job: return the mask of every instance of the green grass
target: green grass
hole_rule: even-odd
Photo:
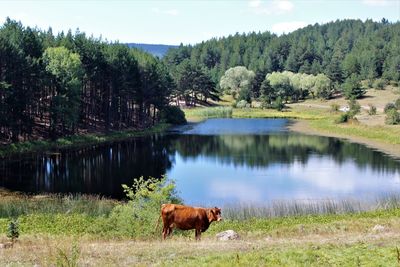
[[[318,110],[312,110],[304,111],[306,110],[286,109],[283,111],[279,111],[272,109],[261,109],[252,108],[248,109],[234,109],[233,114],[233,118],[281,118],[296,119],[315,120],[320,119],[324,119],[329,115],[325,113]]]
[[[374,201],[363,201],[351,199],[333,200],[305,201],[277,201],[270,204],[261,206],[257,205],[246,205],[242,204],[234,205],[230,205],[223,207],[224,217],[233,220],[246,220],[256,218],[269,218],[295,216],[334,214],[349,214],[381,209],[396,209],[400,208],[400,198],[396,195],[389,195],[384,197],[379,198]]]
[[[311,121],[310,124],[311,127],[318,130],[322,132],[326,132],[338,134],[346,136],[354,136],[361,137],[385,143],[394,144],[400,144],[400,127],[392,127],[384,125],[380,126],[368,126],[359,124],[349,123],[339,124],[335,123],[333,119],[325,119],[323,120],[319,120]]]
[[[2,193],[3,195],[0,199],[0,233],[5,233],[10,218],[19,218],[21,231],[28,234],[40,233],[45,234],[64,234],[69,235],[84,234],[109,237],[156,238],[160,235],[156,228],[161,203],[179,203],[180,199],[175,189],[175,183],[165,177],[161,179],[145,179],[141,177],[135,181],[132,187],[122,185],[128,198],[128,202],[120,202],[92,196],[52,195],[36,196],[30,197],[23,195]],[[363,219],[391,218],[400,216],[400,198],[396,195],[389,195],[371,202],[351,201],[344,200],[336,201],[287,201],[275,202],[265,206],[244,205],[222,206],[223,223],[214,224],[208,232],[212,234],[227,229],[233,229],[242,233],[260,233],[269,234],[277,229],[284,227],[287,233],[293,232],[294,227],[300,224],[310,225],[332,223],[338,221],[348,221],[352,222]]]
[[[119,229],[114,223],[120,219],[116,216],[110,216],[110,210],[111,206],[93,211],[89,211],[94,205],[92,204],[85,208],[59,209],[56,205],[54,211],[46,210],[34,210],[30,212],[21,213],[18,217],[20,222],[21,234],[46,234],[67,235],[84,234],[107,237],[134,237],[128,228],[133,226],[125,225]],[[318,214],[274,217],[270,218],[266,217],[253,217],[249,216],[245,217],[229,215],[232,211],[223,212],[224,221],[219,223],[214,223],[211,228],[207,231],[206,235],[211,235],[227,229],[233,229],[242,234],[270,234],[277,230],[284,228],[287,236],[296,231],[298,225],[322,225],[340,222],[345,223],[353,223],[360,220],[369,225],[374,225],[374,220],[378,219],[383,220],[391,218],[398,218],[400,215],[400,208],[391,208],[394,206],[388,206],[388,209],[380,209],[371,211],[342,213],[334,214]],[[158,238],[158,232],[156,231],[157,219],[158,216],[152,216],[154,221],[145,227],[151,228],[149,231],[154,233],[154,238]],[[0,219],[0,233],[5,233],[10,219],[4,217]],[[244,212],[237,208],[237,213]],[[121,219],[126,218],[122,215]],[[102,206],[98,204],[97,207]],[[125,227],[129,230],[123,229]]]
[[[108,142],[117,141],[134,137],[143,136],[151,134],[158,133],[165,131],[170,125],[164,123],[160,123],[153,127],[148,129],[142,130],[132,130],[118,131],[112,132],[108,134],[94,134],[76,135],[60,138],[54,141],[40,140],[23,142],[0,146],[0,158],[19,153],[35,152],[51,150],[55,150],[64,148],[81,147]]]
[[[152,212],[146,223],[140,225],[135,221],[143,221],[138,212],[139,217],[130,218],[135,205],[131,202],[117,204],[111,212],[103,211],[89,213],[88,208],[44,210],[35,210],[30,213],[25,212],[18,217],[20,237],[14,248],[6,251],[0,257],[0,262],[4,262],[8,265],[31,265],[39,263],[43,265],[55,265],[62,251],[65,260],[75,259],[78,265],[116,265],[210,266],[328,266],[332,265],[357,266],[396,266],[398,259],[397,245],[400,240],[400,208],[396,207],[399,202],[395,199],[390,199],[386,204],[373,211],[325,214],[267,217],[240,217],[236,218],[223,210],[224,221],[212,223],[209,229],[202,234],[202,241],[196,243],[193,231],[175,231],[167,241],[160,242],[162,228],[157,226],[158,209]],[[215,240],[215,234],[228,229],[236,231],[241,237],[240,241],[221,242]],[[0,218],[0,241],[5,239],[10,218]],[[373,228],[378,224],[384,226],[384,232],[374,232]],[[91,198],[92,202],[103,202],[106,200]],[[83,203],[78,199],[70,199],[68,201]],[[238,214],[242,207],[236,207]],[[93,203],[88,207],[97,207]],[[147,230],[147,235],[140,234]]]
[[[241,109],[228,107],[214,107],[212,108],[198,108],[186,109],[184,110],[186,118],[189,120],[200,120],[210,118],[224,118],[228,117],[239,118],[279,118],[302,119],[310,120],[321,119],[326,118],[329,114],[328,115],[318,110],[310,110],[306,111],[290,109],[286,109],[283,111],[279,111],[272,109],[245,108]]]
[[[225,107],[222,106],[218,107],[197,108],[185,109],[184,108],[185,116],[188,120],[198,120],[212,118],[230,118],[232,117],[233,109],[232,107]]]
[[[295,246],[291,245],[266,247],[249,249],[249,251],[225,252],[227,253],[214,252],[202,257],[196,256],[176,257],[178,258],[168,260],[162,263],[163,266],[259,266],[398,266],[397,252],[395,244],[384,245],[360,243],[349,245],[326,244],[317,246],[312,244],[305,244],[302,246]]]
[[[117,201],[96,196],[80,195],[45,195],[41,196],[32,197],[24,196],[16,196],[2,197],[0,201],[0,218],[5,218],[18,217],[22,215],[37,214],[85,214],[91,216],[98,216],[109,215],[112,210],[118,203]]]

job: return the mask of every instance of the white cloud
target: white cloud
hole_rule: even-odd
[[[258,7],[262,4],[261,0],[250,0],[249,3],[249,7],[253,8],[257,8]]]
[[[279,34],[288,33],[304,27],[307,26],[307,23],[303,21],[293,21],[289,22],[283,22],[274,24],[271,29],[272,31],[273,32]]]
[[[372,6],[387,6],[391,4],[389,0],[363,0],[362,2],[367,5]]]
[[[209,193],[210,194],[209,198],[216,196],[222,199],[228,199],[234,202],[241,203],[262,203],[265,193],[262,188],[258,187],[255,185],[251,185],[245,181],[221,181],[220,179],[216,179],[211,182]]]
[[[275,9],[282,12],[290,12],[294,7],[293,3],[287,0],[281,0],[279,1],[273,1],[272,3]]]
[[[257,14],[278,15],[279,15],[291,12],[294,8],[294,4],[289,0],[274,0],[268,1],[254,0],[250,0],[248,4],[249,7],[253,13]]]
[[[158,8],[154,8],[153,7],[152,12],[158,14],[162,14],[166,15],[175,16],[179,15],[179,11],[176,9],[174,9],[162,10]]]

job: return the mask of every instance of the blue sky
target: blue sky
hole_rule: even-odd
[[[400,0],[301,0],[216,0],[212,1],[200,0],[193,1],[187,0],[170,1],[166,0],[149,0],[119,1],[115,0],[89,1],[79,1],[45,0],[28,1],[16,0],[12,1],[0,0],[0,22],[3,23],[7,17],[22,21],[23,25],[36,26],[42,29],[46,29],[51,26],[55,34],[59,31],[78,28],[89,35],[100,36],[110,41],[167,44],[194,44],[215,37],[226,36],[230,34],[255,31],[269,31],[277,33],[288,32],[309,24],[323,23],[338,19],[367,19],[380,20],[384,17],[393,22],[400,21]]]

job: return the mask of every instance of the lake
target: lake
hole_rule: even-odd
[[[200,123],[176,128],[167,133],[78,149],[61,151],[57,153],[41,153],[33,155],[24,155],[4,160],[0,163],[0,186],[13,190],[26,192],[81,193],[99,194],[119,199],[124,197],[121,184],[131,184],[134,178],[142,176],[159,177],[164,174],[176,181],[178,191],[185,203],[195,205],[221,205],[240,203],[266,204],[282,200],[373,199],[388,195],[400,193],[400,161],[373,149],[341,139],[299,134],[287,131],[287,126],[291,121],[284,119],[210,119]]]

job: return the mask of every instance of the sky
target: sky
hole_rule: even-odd
[[[110,41],[118,41],[124,43],[143,43],[176,45],[181,43],[186,44],[195,44],[214,37],[221,37],[236,33],[261,32],[270,31],[278,34],[287,33],[310,24],[330,22],[339,19],[355,19],[380,21],[384,17],[391,22],[400,21],[400,0],[268,0],[174,0],[103,0],[99,1],[87,0],[75,1],[51,0],[33,0],[29,1],[17,0],[0,0],[0,24],[8,17],[22,22],[24,26],[36,27],[46,30],[51,26],[54,33],[70,29],[74,32],[78,27],[81,32]]]

